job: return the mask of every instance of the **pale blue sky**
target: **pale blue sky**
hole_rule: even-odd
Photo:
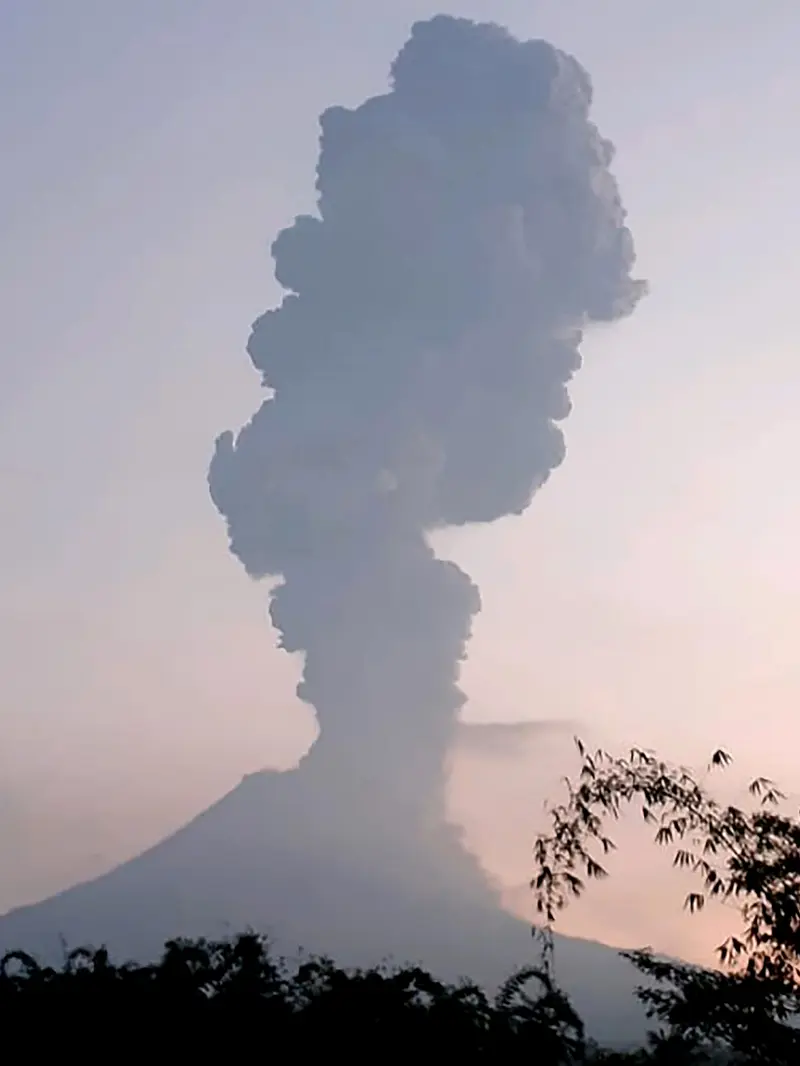
[[[572,0],[440,3],[405,0],[0,0],[0,225],[4,254],[0,263],[0,479],[4,518],[0,531],[0,910],[104,868],[150,842],[260,765],[289,763],[314,734],[306,713],[293,703],[294,665],[272,650],[263,615],[264,590],[250,586],[226,550],[224,531],[206,492],[205,470],[215,434],[248,418],[258,389],[243,349],[252,319],[277,298],[267,251],[274,232],[312,204],[318,112],[331,103],[353,104],[384,88],[389,63],[414,20],[442,10],[505,23],[520,36],[542,36],[575,53],[594,77],[597,121],[618,146],[617,169],[651,295],[631,320],[591,338],[566,429],[569,457],[523,521],[441,538],[481,582],[485,604],[465,676],[472,717],[585,719],[606,736],[657,743],[681,759],[724,742],[750,766],[794,781],[800,672],[795,637],[800,621],[799,376],[796,351],[800,79],[796,64],[800,11],[794,0]]]

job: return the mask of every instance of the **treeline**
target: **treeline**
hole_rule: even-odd
[[[586,1039],[582,1022],[545,970],[531,969],[514,973],[493,998],[473,983],[446,984],[419,967],[344,969],[324,957],[291,963],[272,954],[266,939],[250,931],[223,941],[177,940],[168,943],[159,962],[115,964],[105,949],[79,949],[66,954],[60,967],[44,966],[22,951],[6,954],[0,972],[0,1018],[7,1047],[27,1047],[27,1057],[56,1039],[68,1050],[72,1036],[80,1037],[81,1058],[92,1060],[91,1049],[113,1058],[123,1057],[136,1044],[158,1059],[160,1053],[200,1055],[243,1053],[268,1061],[311,1054],[374,1063],[417,1056],[447,1057],[445,1061],[502,1063],[518,1057],[534,1066],[576,1066],[582,1064],[688,1063],[683,1045],[658,1039],[648,1050],[625,1053],[605,1052]],[[14,1033],[24,1035],[24,1043],[17,1046]]]

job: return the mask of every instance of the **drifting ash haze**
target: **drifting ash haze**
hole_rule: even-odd
[[[576,60],[543,41],[520,42],[500,27],[442,16],[417,24],[391,68],[391,91],[350,110],[336,106],[322,114],[317,216],[300,216],[273,243],[276,278],[288,292],[280,306],[256,321],[247,350],[272,394],[240,433],[220,436],[209,474],[211,495],[228,524],[231,548],[252,577],[280,576],[270,613],[286,650],[306,653],[299,696],[315,708],[322,731],[308,764],[338,768],[341,795],[366,774],[376,832],[406,836],[442,812],[443,761],[464,696],[456,685],[473,615],[481,608],[478,590],[456,565],[435,558],[426,534],[441,526],[490,521],[523,511],[566,453],[559,423],[571,410],[566,386],[580,365],[579,347],[585,326],[629,314],[642,294],[644,284],[632,279],[633,244],[610,165],[613,151],[588,118],[592,92],[588,76]],[[365,797],[359,796],[360,824],[366,830]]]
[[[361,966],[388,956],[421,961],[436,972],[492,982],[531,957],[530,926],[503,911],[500,896],[444,818],[445,755],[460,743],[458,674],[480,595],[459,567],[434,557],[427,536],[439,527],[520,514],[565,455],[559,423],[570,412],[567,384],[580,365],[579,346],[586,326],[630,314],[645,288],[631,277],[634,249],[610,166],[612,149],[589,120],[590,79],[575,60],[542,41],[519,42],[499,27],[439,16],[416,26],[392,67],[391,90],[353,110],[336,107],[324,112],[318,173],[318,215],[300,217],[273,242],[276,276],[288,294],[254,326],[247,350],[271,393],[243,431],[219,437],[209,474],[211,496],[228,523],[231,548],[253,578],[278,577],[270,612],[285,649],[306,655],[299,693],[317,712],[321,736],[296,771],[257,774],[172,838],[94,882],[8,915],[0,924],[0,945],[57,952],[61,934],[72,944],[104,943],[124,955],[149,956],[171,935],[219,934],[248,925],[263,929],[290,951],[299,944]],[[609,949],[559,938],[559,976],[594,1035],[610,1039],[642,1027],[641,1012],[629,997],[638,975]]]

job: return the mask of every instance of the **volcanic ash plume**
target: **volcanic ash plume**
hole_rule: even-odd
[[[410,826],[440,809],[443,758],[463,696],[456,685],[473,616],[481,607],[477,589],[458,567],[435,557],[426,540],[431,529],[522,513],[565,454],[559,423],[571,410],[566,386],[579,366],[582,330],[593,321],[610,321],[629,314],[645,290],[632,276],[633,244],[610,166],[613,149],[588,118],[592,92],[588,75],[574,59],[543,41],[520,42],[498,26],[441,16],[416,24],[391,69],[391,90],[352,110],[334,106],[321,115],[321,147],[317,173],[318,215],[300,217],[273,242],[276,278],[287,291],[281,304],[255,322],[247,351],[272,393],[238,436],[227,431],[218,438],[209,476],[212,497],[228,524],[231,548],[252,577],[280,576],[270,612],[286,650],[306,652],[299,696],[316,708],[322,734],[310,757],[339,767],[345,792],[369,775],[371,792],[357,801],[373,810],[384,804]]]

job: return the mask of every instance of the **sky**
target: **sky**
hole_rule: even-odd
[[[651,744],[676,761],[696,761],[721,744],[733,752],[740,777],[764,772],[797,791],[800,593],[800,480],[794,475],[800,440],[795,334],[800,156],[794,127],[800,96],[796,57],[800,12],[793,0],[721,0],[444,2],[348,0],[148,0],[111,4],[98,0],[0,0],[0,224],[4,253],[0,261],[0,492],[4,501],[0,543],[0,912],[102,871],[158,840],[261,766],[290,767],[314,739],[314,719],[293,694],[299,665],[275,649],[265,614],[266,587],[252,584],[228,553],[224,527],[207,495],[206,471],[215,435],[249,418],[259,384],[243,350],[252,320],[279,297],[267,251],[275,232],[313,205],[318,113],[331,103],[353,105],[385,88],[388,66],[414,20],[442,11],[501,22],[521,37],[543,37],[575,54],[593,76],[596,121],[618,147],[615,165],[650,295],[631,319],[589,336],[566,425],[568,457],[523,519],[438,534],[437,549],[467,569],[481,586],[483,603],[464,673],[468,720],[488,722],[556,720],[564,726],[549,747],[527,742],[509,757],[460,748],[453,754],[452,807],[490,871],[513,889],[527,878],[534,800],[555,777],[572,730],[615,744]],[[663,864],[638,859],[637,901],[609,885],[572,920],[580,933],[693,953],[696,933],[643,896],[663,881]]]

